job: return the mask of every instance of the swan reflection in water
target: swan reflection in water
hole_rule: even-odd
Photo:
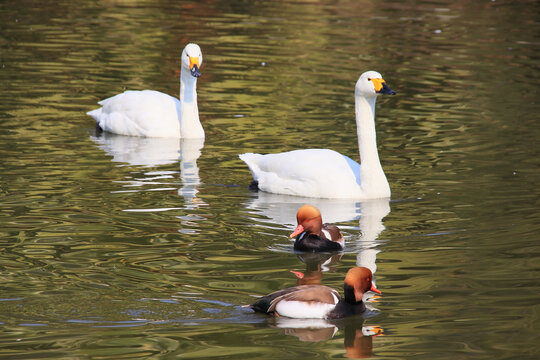
[[[112,156],[112,161],[128,165],[146,168],[173,164],[180,161],[180,178],[182,186],[178,190],[178,194],[183,197],[187,208],[197,208],[206,204],[197,196],[201,184],[197,162],[204,144],[204,139],[154,138],[118,135],[104,132],[94,134],[91,138],[106,154]],[[171,182],[164,182],[159,180],[174,178],[175,171],[163,171],[157,170],[145,172],[143,178],[132,179],[124,181],[126,187],[137,187],[145,185],[166,185],[166,187],[151,190],[171,190]]]
[[[373,339],[378,336],[384,335],[383,329],[377,325],[371,326],[364,326],[364,318],[355,316],[353,317],[338,320],[308,319],[294,319],[283,317],[274,318],[276,327],[282,329],[284,334],[297,337],[300,341],[307,342],[316,342],[329,340],[335,336],[339,330],[344,331],[344,347],[348,358],[358,359],[361,358],[368,358],[373,356]]]
[[[201,183],[199,175],[199,169],[197,165],[197,161],[201,154],[202,149],[204,145],[204,139],[182,139],[180,142],[180,177],[183,186],[179,189],[178,194],[184,198],[189,207],[196,208],[207,204],[197,196]]]
[[[105,153],[113,157],[111,161],[115,162],[126,163],[133,166],[138,166],[151,167],[175,163],[179,159],[180,147],[179,139],[171,138],[155,138],[118,135],[106,132],[97,132],[91,138]]]

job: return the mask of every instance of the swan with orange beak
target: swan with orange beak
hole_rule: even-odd
[[[147,137],[162,137],[190,139],[204,139],[205,135],[204,130],[200,122],[199,117],[196,87],[198,77],[201,76],[200,68],[203,60],[201,49],[198,45],[191,43],[184,48],[181,57],[180,92],[179,99],[164,93],[152,90],[133,91],[129,90],[99,102],[102,107],[86,113],[96,120],[96,130],[125,135]]]
[[[377,149],[375,125],[375,106],[377,97],[382,94],[395,94],[384,81],[380,73],[373,71],[367,71],[360,76],[355,87],[355,104],[357,132],[360,164],[349,157],[333,150],[320,148],[296,150],[286,152],[270,154],[244,153],[238,156],[247,164],[253,178],[250,188],[272,193],[319,198],[362,199],[389,198],[391,193],[390,187],[380,162]]]

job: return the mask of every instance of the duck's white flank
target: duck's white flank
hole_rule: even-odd
[[[294,301],[282,300],[277,303],[275,309],[279,315],[294,318],[318,318],[322,319],[326,318],[327,314],[334,309],[339,300],[332,291],[332,295],[334,299],[334,304],[331,304],[314,301]]]

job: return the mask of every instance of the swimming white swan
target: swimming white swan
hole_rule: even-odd
[[[376,98],[380,94],[396,94],[386,84],[381,75],[374,71],[367,71],[361,75],[356,84],[355,91],[355,104],[358,139],[361,165],[346,156],[329,149],[313,149],[297,150],[281,153],[264,155],[252,153],[246,153],[238,156],[248,165],[254,179],[251,186],[267,192],[299,196],[322,198],[351,198],[362,199],[390,197],[390,188],[379,159],[376,144],[376,136],[374,119]]]
[[[203,61],[201,49],[198,45],[189,43],[183,50],[181,60],[180,93],[180,100],[167,94],[152,90],[128,91],[98,102],[103,107],[86,113],[95,119],[98,127],[105,131],[125,135],[151,137],[196,138],[204,138],[204,131],[199,119],[196,87],[197,79],[200,75],[199,69]]]

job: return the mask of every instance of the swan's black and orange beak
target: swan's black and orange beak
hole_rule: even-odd
[[[381,78],[377,78],[379,79],[371,79],[374,85],[375,91],[380,94],[387,94],[394,95],[397,93],[396,92],[389,88],[386,84],[385,80]]]
[[[192,76],[196,77],[200,77],[201,75],[199,68],[199,58],[197,57],[191,57],[190,55],[189,59],[190,63],[189,64],[189,68]]]

